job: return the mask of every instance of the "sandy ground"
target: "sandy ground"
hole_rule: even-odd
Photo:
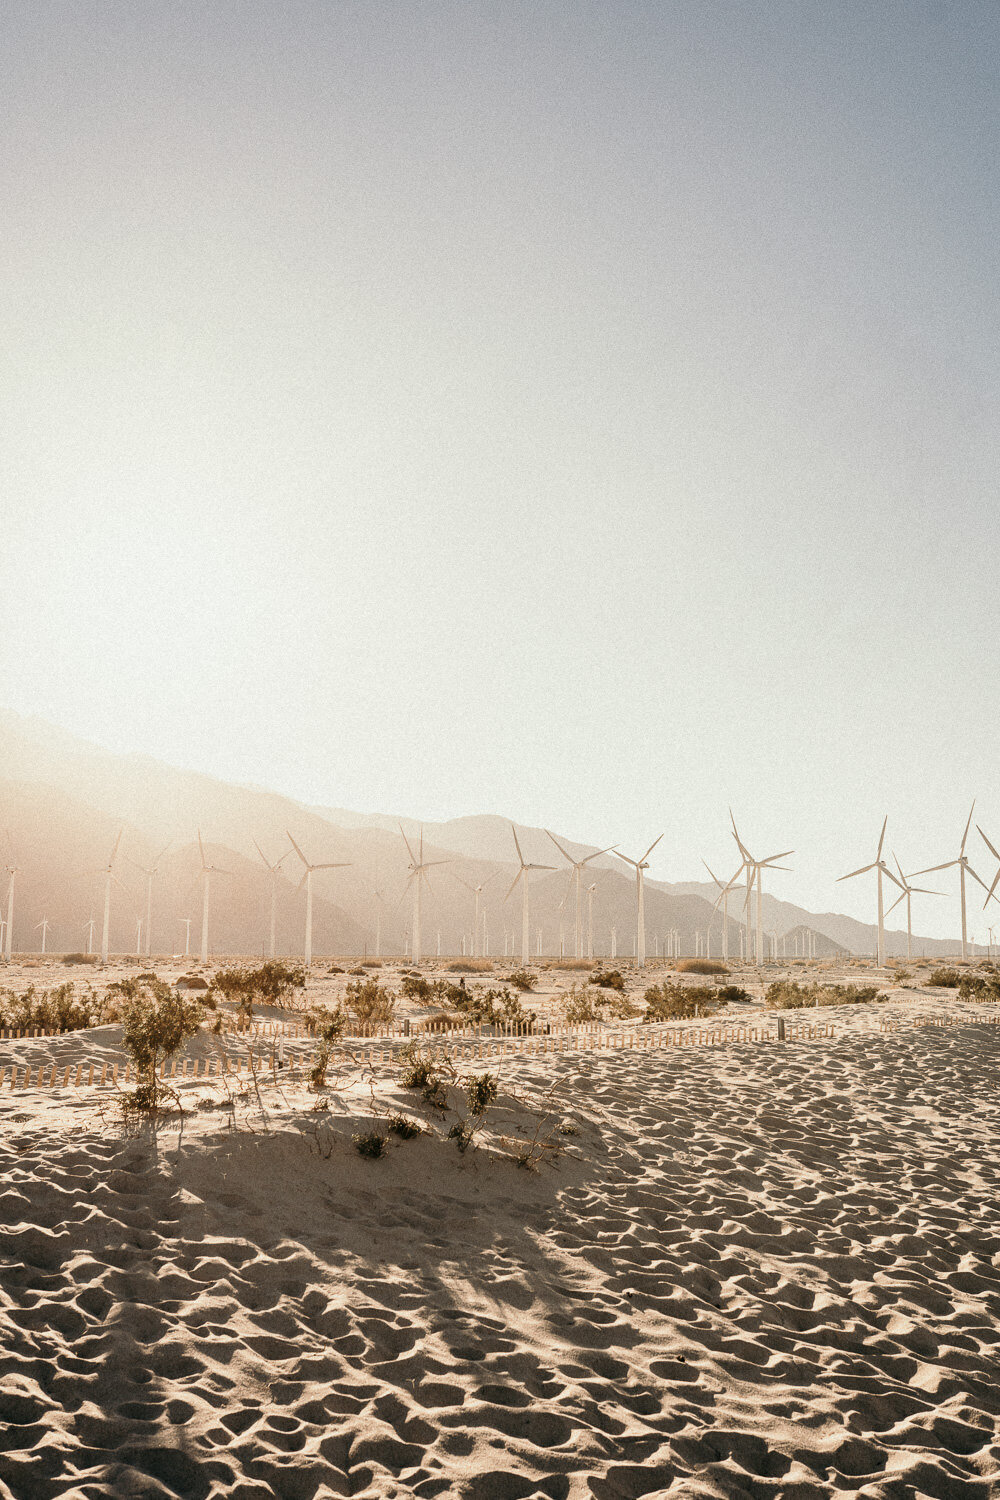
[[[302,1084],[230,1101],[211,1083],[184,1083],[184,1118],[129,1134],[98,1090],[1,1090],[0,1495],[17,1497],[200,1497],[319,1500],[335,1495],[515,1500],[519,1497],[755,1496],[988,1497],[1000,1494],[1000,1115],[996,1087],[1000,1029],[947,997],[907,991],[891,1004],[820,1012],[839,1026],[834,1042],[515,1059],[504,1064],[500,1101],[465,1155],[445,1135],[456,1113],[437,1114],[385,1073],[338,1072],[320,1110]],[[400,1109],[432,1128],[374,1161],[359,1158],[350,1139]],[[960,1024],[878,1034],[878,1018],[950,1013]],[[514,1164],[541,1121],[539,1139],[552,1144],[534,1170]],[[101,1057],[95,1036],[60,1039],[65,1056]],[[5,1061],[41,1056],[42,1041],[3,1044]]]

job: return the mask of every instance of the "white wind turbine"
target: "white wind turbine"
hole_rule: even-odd
[[[645,962],[644,878],[644,873],[648,867],[648,858],[662,838],[662,834],[657,837],[638,861],[621,853],[616,848],[612,851],[620,858],[634,867],[636,872],[637,921],[636,956],[636,967],[641,970]]]
[[[312,924],[313,914],[312,875],[316,871],[347,867],[351,862],[311,864],[307,861],[303,852],[290,833],[286,830],[288,838],[306,869],[297,889],[301,890],[305,885],[306,893],[306,918],[304,948],[304,965],[307,970],[311,966],[312,954]]]
[[[525,863],[515,828],[511,823],[511,830],[513,835],[520,867],[504,899],[508,901],[519,881],[522,886],[522,963],[526,965],[530,962],[529,874],[536,870],[552,870],[553,866],[529,863]]]
[[[178,921],[181,925],[185,925],[186,932],[185,935],[185,949],[184,956],[187,957],[190,955],[190,931],[193,919],[189,917],[178,919]]]
[[[114,879],[114,864],[123,833],[121,828],[115,842],[107,865],[104,869],[105,879],[104,908],[102,934],[101,961],[103,965],[107,965],[109,956],[109,939],[111,886]]]
[[[883,967],[885,959],[884,911],[883,875],[888,878],[901,889],[905,890],[900,881],[892,872],[882,858],[882,852],[887,824],[887,815],[884,820],[877,848],[876,860],[867,865],[838,878],[838,882],[855,877],[874,869],[877,873],[877,927],[876,960],[878,966]]]
[[[977,830],[993,856],[998,862],[998,870],[990,887],[984,905],[984,909],[987,907],[990,899],[1000,900],[995,894],[997,887],[1000,882],[1000,854],[984,833],[981,826],[977,824]],[[991,945],[993,928],[989,928]]]
[[[903,871],[898,859],[893,850],[893,859],[899,872],[899,879],[903,887],[902,892],[885,912],[886,918],[905,898],[907,915],[907,960],[912,957],[912,927],[911,898],[913,893],[936,895],[943,895],[941,893],[910,885],[909,881]]]
[[[602,850],[597,850],[579,860],[574,860],[571,854],[547,828],[546,833],[572,868],[570,879],[570,886],[562,905],[568,897],[571,890],[575,890],[575,934],[574,955],[577,959],[583,958],[582,887],[582,873],[591,860],[611,851],[610,847]]]
[[[594,927],[593,920],[594,898],[596,887],[596,881],[587,886],[588,908],[588,922],[587,959],[594,960]]]
[[[421,825],[419,835],[418,855],[415,855],[400,824],[398,826],[409,856],[407,888],[412,885],[413,889],[413,909],[410,959],[414,964],[422,961],[421,918],[421,890],[423,882],[428,879],[426,872],[429,868],[451,862],[446,860],[425,861],[423,857],[423,830]]]
[[[961,955],[964,960],[967,953],[967,927],[965,874],[972,876],[987,892],[987,904],[992,894],[991,890],[972,868],[965,854],[965,848],[975,806],[974,799],[963,835],[958,858],[934,867],[928,867],[913,874],[918,875],[958,867],[960,871],[960,889],[962,940]]]
[[[206,862],[204,847],[199,829],[198,834],[198,843],[201,860],[201,876],[203,884],[203,901],[200,962],[207,965],[209,949],[209,922],[210,884],[211,876],[219,873],[229,875],[230,871],[210,865]]]
[[[87,932],[87,944],[86,953],[89,957],[93,950],[93,938],[94,928],[96,924],[95,919],[91,916],[87,923],[83,924],[82,930]]]
[[[734,876],[725,884],[718,879],[704,860],[701,860],[719,890],[719,894],[713,906],[712,915],[722,906],[723,914],[722,958],[728,961],[729,953],[728,930],[728,897],[730,892],[737,884],[744,872],[745,865],[741,864]]]
[[[474,895],[475,909],[473,932],[473,947],[472,956],[477,957],[483,956],[480,951],[481,943],[481,924],[482,894],[487,883],[497,877],[495,873],[474,886],[470,884],[461,877],[451,872],[453,877],[469,891]]]
[[[36,930],[40,929],[42,934],[41,951],[43,955],[46,953],[46,944],[47,934],[50,924],[47,917],[43,917],[42,921],[36,925]]]
[[[18,866],[11,864],[6,867],[9,877],[7,892],[7,898],[4,940],[4,958],[7,963],[11,962],[14,901],[14,893],[15,877],[20,871]]]
[[[151,914],[153,881],[159,867],[160,863],[170,846],[169,843],[156,857],[151,867],[147,868],[130,858],[128,862],[147,876],[146,898],[145,939],[145,956],[149,959],[151,952]]]
[[[253,839],[254,846],[270,875],[270,914],[269,937],[269,958],[274,961],[276,953],[276,915],[278,872],[283,861],[289,857],[291,850],[284,852],[273,864],[267,860],[257,841]]]
[[[756,917],[756,962],[759,967],[764,960],[763,941],[762,912],[763,893],[762,886],[762,873],[764,869],[786,869],[775,862],[795,852],[791,850],[770,856],[763,860],[755,860],[741,840],[737,830],[731,809],[730,812],[734,836],[743,859],[748,878],[747,883],[746,906],[748,913],[751,906],[751,899],[755,880],[757,888]]]

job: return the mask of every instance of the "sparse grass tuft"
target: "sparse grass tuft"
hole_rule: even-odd
[[[696,958],[687,958],[677,961],[675,967],[678,973],[688,973],[705,976],[710,975],[726,975],[729,971],[725,963],[719,960]]]
[[[364,1133],[356,1133],[351,1137],[355,1149],[360,1156],[370,1159],[378,1159],[385,1154],[387,1140],[386,1136],[375,1130]]]
[[[661,984],[648,987],[645,992],[646,1012],[642,1019],[648,1022],[687,1019],[711,1015],[718,1007],[719,1003],[717,989],[707,986],[686,986],[677,981],[664,980]]]
[[[418,1122],[399,1113],[388,1118],[387,1124],[389,1131],[402,1139],[411,1139],[425,1133],[425,1128]]]
[[[765,1008],[773,1010],[869,1003],[880,999],[880,992],[876,986],[821,984],[802,984],[787,980],[773,983],[768,986],[764,999]]]

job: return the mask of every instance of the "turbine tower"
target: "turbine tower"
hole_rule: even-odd
[[[611,851],[610,848],[595,851],[579,860],[574,860],[571,854],[547,828],[546,833],[572,868],[570,879],[570,886],[566,897],[575,887],[575,930],[574,958],[583,958],[582,887],[582,873],[591,860]]]
[[[755,860],[740,838],[730,809],[733,833],[748,873],[746,904],[748,912],[751,908],[751,900],[755,880],[757,888],[756,917],[756,962],[758,967],[762,965],[764,956],[763,947],[762,906],[763,895],[762,886],[762,873],[765,868],[786,869],[775,862],[794,853],[794,849],[770,856],[763,860]]]
[[[874,869],[877,873],[877,927],[876,960],[878,966],[883,967],[885,958],[883,876],[888,878],[905,891],[899,880],[892,872],[882,858],[882,853],[887,823],[886,815],[879,839],[875,861],[867,865],[838,878],[838,882],[855,877]]]
[[[169,843],[156,857],[151,867],[145,868],[129,857],[129,862],[147,876],[145,928],[145,956],[149,959],[151,952],[151,913],[153,880],[158,870],[160,863],[170,846]]]
[[[290,833],[286,830],[288,838],[306,869],[297,889],[301,890],[304,884],[306,891],[306,915],[304,949],[304,965],[307,970],[311,966],[312,954],[312,929],[313,911],[312,876],[315,871],[347,867],[351,862],[311,864],[307,861],[303,852]]]
[[[530,961],[529,877],[530,872],[537,870],[552,870],[552,866],[530,863],[525,863],[513,822],[511,826],[520,867],[504,899],[507,902],[520,880],[522,887],[522,963],[526,966]]]
[[[916,875],[958,867],[960,872],[960,892],[962,939],[961,955],[964,960],[967,954],[967,924],[965,879],[967,874],[973,877],[987,892],[987,904],[992,893],[990,889],[972,868],[965,854],[965,848],[975,806],[974,800],[963,835],[958,858],[942,864],[915,872]]]
[[[745,865],[741,863],[737,871],[728,883],[724,884],[718,878],[704,860],[701,860],[713,881],[720,891],[712,910],[712,914],[722,906],[723,916],[722,958],[727,961],[729,957],[728,934],[728,895],[738,882],[744,871]]]
[[[429,868],[451,862],[446,860],[425,861],[423,857],[423,830],[421,824],[419,834],[418,855],[415,855],[401,825],[398,825],[409,857],[407,888],[412,884],[413,890],[413,912],[411,949],[410,958],[413,963],[419,963],[422,958],[421,925],[421,884],[428,879],[426,872]]]
[[[210,884],[211,876],[218,873],[227,874],[232,872],[208,864],[205,857],[205,853],[201,835],[199,829],[198,834],[198,843],[201,860],[201,876],[203,883],[203,900],[200,962],[207,965],[208,959],[209,909],[210,899]]]
[[[269,958],[274,961],[276,953],[276,911],[278,872],[281,865],[292,851],[285,851],[273,864],[267,860],[257,841],[253,838],[254,845],[262,861],[270,874],[270,915],[269,938]]]
[[[185,951],[184,956],[187,957],[190,955],[190,931],[193,918],[187,917],[178,920],[180,924],[185,925],[186,930],[185,941]]]
[[[36,925],[36,930],[40,929],[42,934],[41,952],[44,956],[46,952],[46,944],[47,934],[50,924],[47,917],[43,917],[42,921]]]
[[[587,886],[588,908],[588,923],[587,958],[592,961],[594,957],[594,931],[593,918],[594,896],[596,889],[596,881]]]
[[[101,959],[102,965],[107,965],[109,954],[109,937],[111,886],[114,875],[114,864],[123,833],[123,828],[119,833],[112,850],[108,864],[104,869],[105,879],[104,907],[102,937]]]
[[[3,955],[6,962],[11,962],[15,877],[20,871],[16,865],[10,865],[6,867],[9,875],[4,938],[4,951]]]
[[[92,915],[87,923],[83,924],[82,930],[87,931],[87,943],[86,954],[91,956],[93,949],[93,938],[94,928],[96,924]]]
[[[453,877],[469,891],[474,895],[475,905],[475,912],[473,930],[472,957],[478,957],[483,956],[480,951],[481,941],[481,927],[482,893],[489,881],[495,878],[495,874],[489,876],[474,887],[461,877],[451,872]]]
[[[911,898],[914,893],[937,895],[944,894],[911,885],[904,873],[898,859],[893,850],[893,859],[899,872],[899,877],[903,887],[902,894],[896,898],[884,915],[888,916],[905,898],[907,917],[907,959],[910,960],[912,955],[912,927]]]
[[[644,873],[648,867],[648,857],[662,838],[663,834],[657,837],[638,861],[621,853],[616,848],[612,851],[620,858],[634,867],[636,871],[637,920],[636,959],[637,969],[642,969],[645,962],[644,880]]]

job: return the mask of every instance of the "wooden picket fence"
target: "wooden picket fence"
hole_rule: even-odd
[[[879,1023],[879,1031],[884,1034],[900,1031],[908,1027],[941,1028],[968,1025],[982,1026],[987,1025],[1000,1025],[1000,1014],[995,1015],[959,1016],[917,1016],[882,1018]]]

